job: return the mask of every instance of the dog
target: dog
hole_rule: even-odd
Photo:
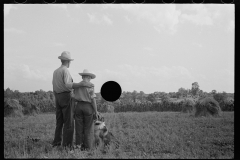
[[[112,133],[108,131],[107,126],[106,128],[105,122],[103,117],[98,117],[98,120],[95,121],[94,128],[94,138],[95,138],[94,142],[96,147],[103,145],[105,147],[110,145],[110,142],[117,142],[118,145],[118,143]]]

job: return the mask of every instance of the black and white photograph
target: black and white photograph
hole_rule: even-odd
[[[89,158],[100,159],[105,158],[138,159],[142,158],[165,159],[234,159],[234,113],[235,29],[235,4],[173,4],[96,4],[72,4],[68,3],[56,4],[3,4],[4,49],[4,158],[41,158],[45,159],[72,158],[76,159]]]

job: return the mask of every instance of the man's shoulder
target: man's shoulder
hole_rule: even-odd
[[[61,71],[65,72],[70,73],[67,67],[61,67]]]
[[[67,68],[67,67],[60,66],[60,67],[55,70],[54,72],[69,72]]]

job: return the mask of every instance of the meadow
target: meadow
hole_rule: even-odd
[[[52,148],[50,144],[53,140],[55,128],[55,114],[42,114],[20,118],[4,117],[4,157],[7,158],[158,158],[163,159],[168,158],[172,159],[179,158],[218,158],[225,158],[229,159],[234,158],[234,112],[223,112],[222,117],[195,117],[188,113],[174,112],[123,112],[118,113],[103,113],[107,127],[113,134],[120,143],[118,149],[112,143],[105,153],[100,149],[96,149],[92,151],[81,151],[76,149],[72,152],[61,147],[56,147]],[[28,139],[27,137],[39,139],[40,140],[35,142]]]

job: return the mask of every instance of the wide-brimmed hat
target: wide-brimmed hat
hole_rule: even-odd
[[[61,55],[62,56],[57,57],[60,59],[65,60],[72,61],[75,59],[71,59],[71,55],[70,52],[66,51],[63,51]]]
[[[97,76],[95,74],[91,73],[86,69],[85,70],[84,68],[83,73],[78,73],[82,76],[86,75],[91,76],[92,80],[93,79]]]

